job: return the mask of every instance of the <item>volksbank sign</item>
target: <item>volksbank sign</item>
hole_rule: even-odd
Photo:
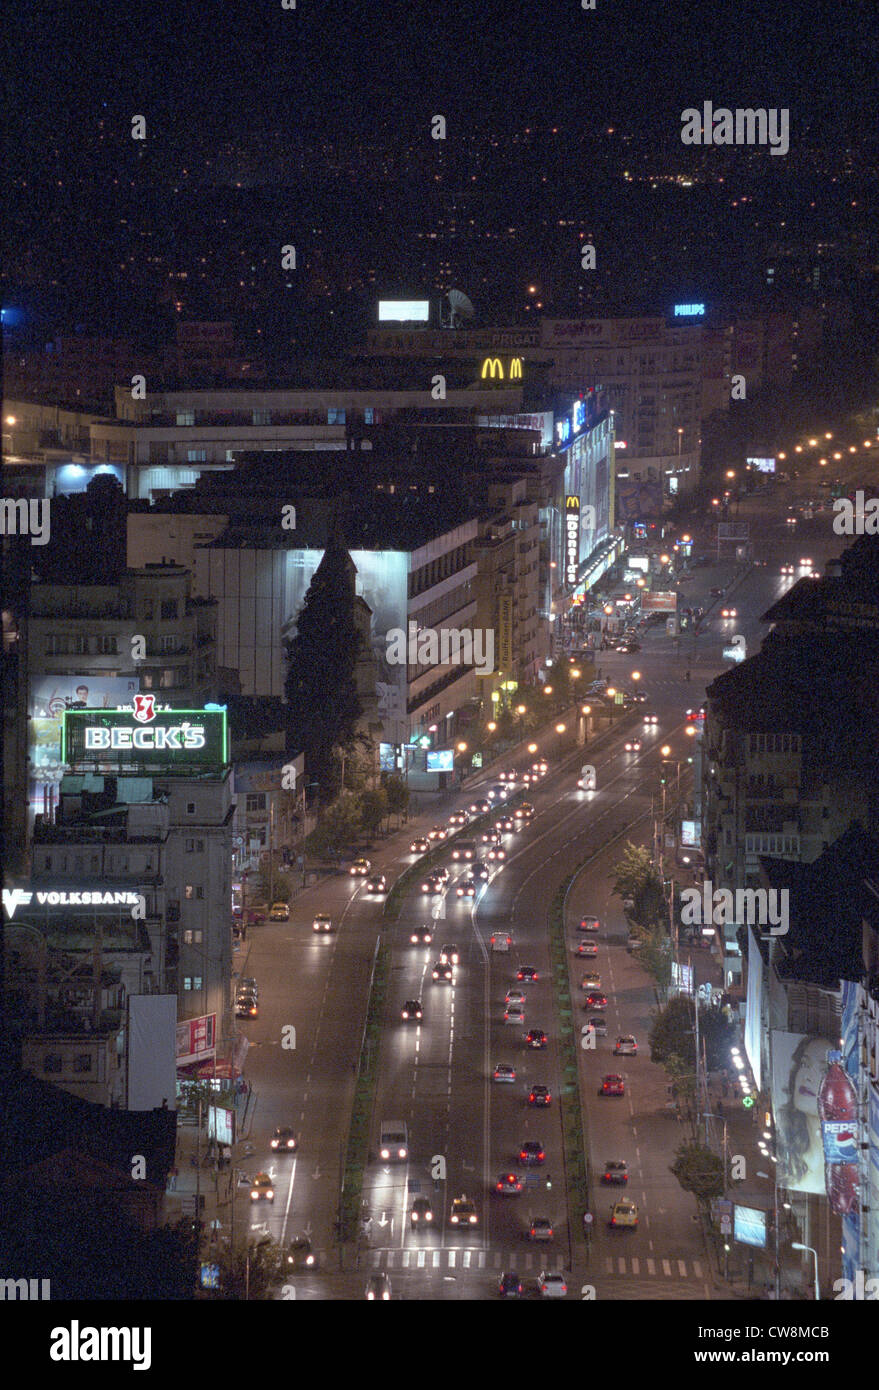
[[[152,695],[135,697],[135,710],[67,710],[63,712],[61,761],[77,771],[103,768],[163,773],[218,772],[230,762],[226,709],[176,710],[156,710]]]

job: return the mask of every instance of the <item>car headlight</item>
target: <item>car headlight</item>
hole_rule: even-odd
[[[384,1148],[380,1151],[382,1159],[388,1159],[390,1155],[389,1150]]]
[[[426,1213],[425,1214],[425,1220],[429,1222],[430,1221],[432,1220],[432,1212],[428,1212]]]
[[[315,1262],[315,1258],[311,1253],[306,1258],[305,1262],[308,1267],[313,1266]]]

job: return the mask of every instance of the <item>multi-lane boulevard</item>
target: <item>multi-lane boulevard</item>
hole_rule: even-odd
[[[648,1033],[655,1000],[648,975],[626,949],[626,920],[609,878],[626,840],[650,844],[663,744],[687,772],[686,709],[699,705],[709,680],[728,664],[720,654],[733,632],[743,635],[751,655],[765,631],[758,618],[791,582],[779,565],[798,562],[801,542],[774,509],[749,505],[756,561],[724,600],[708,592],[733,576],[732,563],[695,571],[684,601],[712,606],[697,639],[651,631],[637,655],[603,653],[596,658],[607,678],[631,689],[634,669],[647,699],[586,748],[559,747],[555,734],[537,740],[550,772],[526,793],[536,812],[528,824],[502,838],[507,854],[474,900],[457,898],[455,885],[468,871],[454,864],[442,898],[412,890],[396,923],[383,918],[383,900],[343,872],[295,895],[288,923],[268,923],[255,931],[238,971],[260,981],[260,1018],[242,1026],[251,1043],[246,1066],[257,1098],[248,1135],[254,1153],[237,1161],[247,1175],[266,1167],[275,1181],[274,1202],[248,1207],[245,1187],[238,1201],[238,1219],[286,1244],[295,1234],[308,1233],[318,1254],[317,1270],[295,1274],[296,1298],[361,1298],[370,1273],[387,1272],[396,1300],[495,1297],[500,1271],[515,1269],[529,1292],[540,1269],[564,1271],[570,1298],[592,1285],[598,1298],[703,1298],[715,1295],[693,1204],[668,1170],[682,1133],[667,1098],[667,1077],[649,1058]],[[570,1230],[557,1096],[560,1072],[547,940],[547,908],[560,883],[583,864],[568,898],[566,924],[575,1009],[585,969],[595,967],[608,998],[607,1035],[579,1053],[581,1088],[593,1175],[594,1228],[590,1253],[579,1229]],[[359,1250],[342,1261],[335,1238],[340,1182],[372,957],[379,932],[392,949],[391,969]],[[497,779],[498,765],[465,789],[437,798],[436,805],[374,851],[372,865],[392,879],[420,857],[409,852],[409,840],[480,797]],[[607,1160],[625,1159],[641,1219],[637,1230],[609,1230],[605,1220],[616,1191],[597,1182]],[[378,1155],[379,1125],[386,1118],[404,1120],[410,1141],[406,1161],[382,1164]],[[577,924],[585,913],[600,918],[595,961],[576,958]],[[291,1124],[301,1139],[295,1156],[277,1158],[267,1147],[272,1129]],[[447,943],[455,943],[460,957],[450,984],[432,981],[432,966]],[[450,1224],[452,1201],[463,1193],[474,1203],[478,1222],[461,1231]],[[810,556],[819,569],[840,544],[832,535],[810,538]],[[524,1024],[504,1021],[506,992],[519,987],[524,995]],[[413,1229],[409,1214],[416,1195],[430,1199],[433,1223]],[[600,1079],[611,1071],[624,1074],[626,1094],[598,1098]],[[549,1218],[554,1238],[545,1244],[527,1239],[532,1218]],[[624,1032],[637,1036],[638,1056],[613,1057],[613,1043]],[[539,1141],[546,1158],[532,1167],[518,1161],[525,1141]],[[496,1195],[496,1182],[505,1173],[517,1174],[523,1189],[515,1195]],[[588,760],[596,767],[596,791],[578,789],[579,767]],[[310,926],[316,911],[331,913],[335,930],[318,938]],[[435,933],[431,946],[410,944],[411,927],[431,923]],[[488,941],[495,930],[512,933],[510,954],[492,953]],[[411,998],[423,1003],[423,1020],[403,1022],[400,1007]],[[548,1108],[528,1104],[533,1085],[547,1085],[553,1097]],[[523,1035],[534,1026],[547,1032],[546,1049],[530,1050]],[[492,1079],[499,1063],[515,1067],[513,1083]],[[516,981],[523,965],[537,967],[536,983]],[[623,750],[634,733],[643,740],[640,752]],[[523,769],[532,759],[523,755],[501,764]],[[738,609],[735,620],[720,617],[722,604]]]

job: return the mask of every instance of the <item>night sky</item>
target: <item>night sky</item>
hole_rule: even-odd
[[[398,127],[407,139],[437,111],[458,122],[500,131],[525,119],[573,123],[620,118],[648,137],[685,106],[710,98],[715,104],[788,106],[793,127],[874,136],[879,8],[870,1],[769,3],[765,0],[728,0],[678,4],[631,0],[598,0],[595,12],[581,10],[579,0],[458,0],[444,4],[422,0],[299,0],[296,11],[282,11],[281,0],[155,0],[149,4],[96,0],[66,4],[19,0],[6,31],[7,102],[13,133],[60,134],[75,148],[77,120],[101,111],[121,118],[135,109],[169,122],[178,135],[187,129],[237,131],[275,121],[311,130]]]

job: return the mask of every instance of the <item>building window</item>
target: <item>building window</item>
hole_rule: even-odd
[[[176,684],[176,672],[171,668],[164,668],[161,673],[159,684],[161,688],[168,689],[174,688]]]
[[[189,853],[204,853],[205,843],[203,839],[187,838],[185,841],[185,848],[184,852]]]
[[[45,1054],[43,1060],[43,1072],[49,1074],[54,1073],[56,1074],[62,1072],[62,1059],[60,1055],[56,1054]]]
[[[328,408],[327,415],[327,423],[343,425],[346,423],[346,413],[344,409],[336,408]]]
[[[183,935],[184,944],[191,945],[198,944],[202,944],[203,938],[203,933],[201,929],[185,929]]]
[[[180,646],[184,644],[180,635],[170,634],[162,634],[159,640],[159,649],[160,653],[172,653]]]
[[[185,887],[184,897],[188,900],[204,900],[204,886],[187,884]]]
[[[92,1072],[92,1056],[89,1054],[79,1054],[74,1059],[73,1069],[75,1073],[83,1074]]]
[[[194,409],[178,409],[176,412],[176,426],[194,426],[195,420],[195,414]]]
[[[187,449],[187,463],[206,462],[206,448]]]
[[[184,979],[184,991],[188,992],[193,991],[197,991],[202,989],[202,977],[198,976],[191,977],[187,976]]]
[[[169,900],[166,909],[166,920],[169,924],[178,923],[180,919],[180,905],[178,900]]]
[[[266,810],[266,793],[259,794],[248,794],[246,798],[246,808],[247,814],[257,813]]]
[[[45,655],[65,655],[69,653],[69,637],[65,634],[47,634],[45,641]]]
[[[254,426],[269,426],[272,424],[271,411],[264,408],[255,408],[253,411],[253,417],[252,421]]]
[[[196,803],[192,802],[187,802],[186,813],[192,815],[196,813]]]
[[[142,601],[142,615],[144,619],[152,620],[154,616],[154,600],[151,598],[147,598]]]
[[[100,635],[96,639],[96,654],[103,655],[117,654],[118,649],[116,636]]]
[[[161,620],[172,620],[177,618],[178,614],[178,606],[176,598],[168,600],[162,600],[161,605]]]

